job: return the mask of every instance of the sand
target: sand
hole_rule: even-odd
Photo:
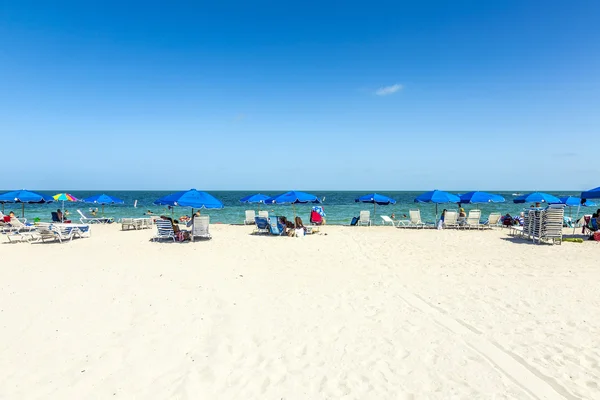
[[[511,240],[502,229],[487,232],[402,230],[389,227],[356,228],[327,226],[324,234],[298,238],[252,237],[250,227],[211,225],[213,240],[186,244],[151,243],[151,230],[121,232],[114,226],[93,226],[92,237],[63,244],[8,244],[0,246],[0,398],[5,399],[529,399],[600,399],[600,243],[566,243],[561,246],[533,245]]]

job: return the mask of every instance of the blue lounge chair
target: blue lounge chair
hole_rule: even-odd
[[[255,217],[255,226],[254,233],[269,233],[270,231],[268,218],[262,217]]]
[[[271,216],[269,217],[269,221],[270,233],[273,235],[284,235],[285,233],[285,227],[284,225],[280,223],[280,221],[279,217],[275,216]]]

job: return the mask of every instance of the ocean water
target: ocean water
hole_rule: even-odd
[[[370,192],[366,191],[307,191],[324,200],[322,204],[326,213],[327,224],[349,224],[353,216],[358,216],[360,210],[370,210],[375,224],[381,224],[380,215],[390,215],[394,213],[397,219],[401,219],[411,209],[420,208],[423,220],[428,221],[435,221],[435,204],[416,204],[413,199],[423,192],[398,191],[394,192],[378,192],[396,200],[397,204],[386,206],[376,206],[376,216],[373,218],[373,204],[354,203],[355,198]],[[173,191],[74,191],[69,193],[78,198],[85,198],[102,192],[126,201],[124,205],[106,205],[104,213],[106,217],[113,217],[117,220],[123,217],[142,217],[147,210],[159,215],[164,214],[178,218],[182,215],[191,215],[191,208],[175,207],[171,210],[164,206],[153,205],[153,201]],[[240,204],[239,199],[247,195],[259,192],[268,195],[276,195],[280,193],[267,190],[254,192],[242,191],[215,191],[210,193],[224,203],[225,208],[220,210],[201,210],[202,214],[210,215],[212,223],[241,224],[244,219],[244,211],[248,209],[258,210],[258,204]],[[477,208],[482,210],[483,220],[492,212],[515,215],[531,205],[513,203],[513,192],[494,192],[505,197],[506,203],[492,204],[462,205],[467,210]],[[51,221],[51,212],[62,207],[62,201],[48,204],[25,204],[25,217],[29,220],[39,218],[43,221]],[[69,210],[71,219],[78,220],[77,208],[86,212],[91,208],[99,208],[101,216],[101,206],[77,202],[65,202],[65,209]],[[294,216],[294,210],[291,205],[263,205],[259,208],[290,218]],[[307,205],[295,205],[296,213],[307,223],[312,204]],[[12,210],[19,216],[21,215],[21,204],[7,204],[4,205],[5,214]],[[579,196],[580,192],[549,192],[557,196]],[[443,209],[457,209],[457,204],[439,204],[438,213]],[[65,190],[39,191],[52,196]],[[593,211],[582,208],[581,212],[591,213]],[[577,212],[577,207],[571,210],[574,216]],[[137,209],[133,206],[137,199]],[[568,208],[565,213],[569,213]]]

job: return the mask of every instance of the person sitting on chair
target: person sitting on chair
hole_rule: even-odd
[[[65,220],[65,218],[61,210],[59,209],[58,208],[56,213],[59,221],[65,223],[69,223],[72,221],[68,220]]]

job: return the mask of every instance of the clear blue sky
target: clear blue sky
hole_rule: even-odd
[[[20,0],[0,2],[0,87],[1,187],[5,189],[233,189],[373,189],[377,190],[444,189],[586,189],[600,185],[600,1],[474,1],[291,2],[39,1]]]

